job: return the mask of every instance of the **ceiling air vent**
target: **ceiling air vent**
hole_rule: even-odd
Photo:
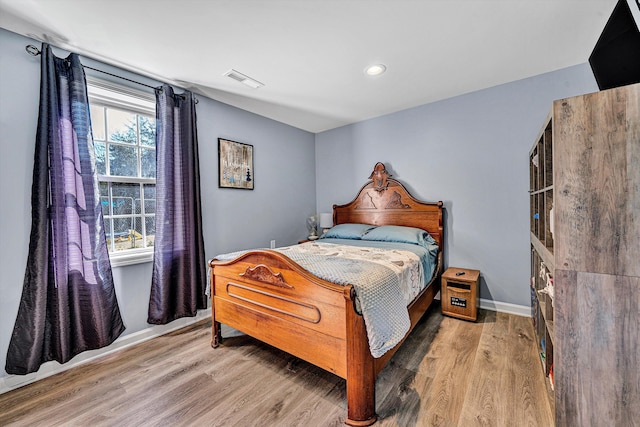
[[[233,69],[231,69],[222,75],[227,76],[252,88],[255,89],[262,87],[264,84],[256,80]]]

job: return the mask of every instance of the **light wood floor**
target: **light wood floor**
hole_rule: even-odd
[[[247,337],[229,338],[216,351],[210,347],[210,321],[201,323],[140,344],[0,396],[0,426],[341,426],[346,415],[345,381],[294,357]],[[377,384],[377,410],[381,420],[375,426],[553,426],[552,415],[530,319],[501,313],[482,311],[478,322],[474,323],[441,316],[439,305],[435,305],[424,317],[413,333],[379,376]]]

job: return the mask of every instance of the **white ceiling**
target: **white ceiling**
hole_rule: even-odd
[[[151,77],[186,88],[203,95],[311,132],[318,132],[446,98],[586,62],[615,5],[617,0],[181,0],[0,0],[0,27]],[[222,75],[232,68],[265,84],[263,88],[253,89]],[[374,78],[366,76],[363,71],[371,63],[386,63],[387,73]]]

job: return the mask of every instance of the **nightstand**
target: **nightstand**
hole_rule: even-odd
[[[442,276],[441,299],[442,313],[446,315],[463,319],[477,321],[479,293],[479,283],[480,271],[477,270],[449,267]]]

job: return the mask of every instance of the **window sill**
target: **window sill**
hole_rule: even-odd
[[[154,253],[153,254],[153,250],[146,250],[142,251],[124,254],[110,254],[110,261],[112,267],[119,267],[138,264],[152,262]]]

